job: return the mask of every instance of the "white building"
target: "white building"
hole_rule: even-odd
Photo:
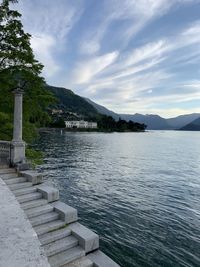
[[[65,124],[66,128],[84,128],[97,129],[97,122],[90,122],[82,120],[80,121],[65,121]]]

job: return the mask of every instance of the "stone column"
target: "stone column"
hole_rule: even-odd
[[[22,90],[19,88],[14,91],[14,98],[15,96],[14,103],[14,116],[13,135],[12,145],[11,154],[11,161],[12,165],[16,165],[18,163],[23,163],[25,160],[25,142],[23,142],[22,137],[22,116],[23,96],[23,90]]]

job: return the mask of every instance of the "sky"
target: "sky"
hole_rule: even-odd
[[[127,113],[158,114],[164,117],[172,117],[182,114],[187,114],[200,111],[200,0],[55,0],[20,0],[15,7],[21,12],[24,29],[32,35],[31,43],[35,56],[44,66],[43,74],[48,84],[72,89],[75,93],[88,98],[118,113]]]

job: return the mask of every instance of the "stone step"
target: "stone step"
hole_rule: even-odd
[[[78,239],[79,243],[79,245],[83,248],[86,253],[88,253],[95,250],[99,248],[99,236],[95,233],[83,225],[79,223],[76,222],[69,225],[69,229],[71,229],[73,235]]]
[[[17,178],[18,176],[19,175],[15,172],[11,173],[5,174],[0,174],[0,175],[3,180],[9,180],[7,179]]]
[[[64,265],[65,264],[69,263],[82,257],[85,256],[85,252],[81,247],[77,246],[78,247],[75,247],[57,254],[52,256],[48,258],[50,263],[51,267],[59,267]]]
[[[8,179],[4,180],[7,185],[20,183],[25,182],[28,180],[24,177],[18,177],[16,178]]]
[[[70,206],[64,203],[59,201],[56,201],[51,204],[54,208],[55,211],[59,214],[61,219],[67,224],[71,224],[72,222],[76,222],[78,219],[78,215],[77,210]]]
[[[46,205],[48,203],[47,200],[43,199],[39,199],[35,200],[27,202],[22,203],[21,206],[24,210],[37,207],[39,206]]]
[[[37,172],[33,170],[24,170],[26,171],[21,171],[19,172],[21,176],[26,177],[29,182],[32,182],[32,185],[37,185],[42,183],[42,175]]]
[[[28,218],[30,218],[44,214],[48,213],[49,212],[53,211],[53,207],[51,205],[47,204],[48,205],[44,205],[40,207],[41,206],[33,208],[32,208],[25,210],[25,212]]]
[[[65,222],[61,220],[57,220],[49,223],[42,224],[38,226],[35,226],[34,228],[37,234],[40,235],[51,232],[52,231],[57,230],[62,227],[65,226]]]
[[[65,264],[61,267],[94,267],[93,262],[89,259],[85,257],[83,257],[81,258],[76,260],[70,263]],[[109,267],[108,265],[107,267]]]
[[[13,168],[6,168],[4,169],[0,169],[0,175],[3,174],[16,173],[16,170]]]
[[[91,253],[87,254],[87,258],[91,260],[93,263],[95,267],[108,267],[106,266],[113,267],[120,267],[120,266],[105,254],[101,251],[99,250],[97,250]]]
[[[0,169],[5,169],[9,168],[9,164],[7,164],[4,162],[5,163],[1,162],[0,167]]]
[[[34,217],[30,218],[30,223],[31,221],[32,226],[36,226],[41,225],[45,223],[48,223],[56,220],[60,217],[59,216],[56,212],[50,212],[45,214],[44,214]]]
[[[49,257],[67,250],[77,246],[78,244],[78,240],[74,237],[71,235],[69,236],[64,238],[48,244],[43,246],[44,249],[47,256]]]
[[[44,245],[58,240],[66,237],[70,235],[71,235],[71,230],[68,229],[68,227],[63,228],[58,230],[56,230],[52,232],[41,235],[39,235],[39,239],[41,244]]]
[[[19,203],[22,203],[31,201],[39,199],[42,199],[42,194],[38,192],[33,192],[35,193],[31,193],[24,195],[16,197]]]
[[[37,188],[32,186],[29,187],[15,190],[13,190],[13,192],[16,197],[19,196],[25,195],[31,193],[37,192]]]
[[[23,182],[25,183],[21,183],[9,185],[10,190],[12,191],[24,188],[32,187],[32,183],[30,182]]]

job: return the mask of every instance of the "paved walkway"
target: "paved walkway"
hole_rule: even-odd
[[[38,238],[29,221],[26,217],[23,211],[12,193],[0,177],[0,267],[48,267],[50,266],[44,253],[41,248]]]

